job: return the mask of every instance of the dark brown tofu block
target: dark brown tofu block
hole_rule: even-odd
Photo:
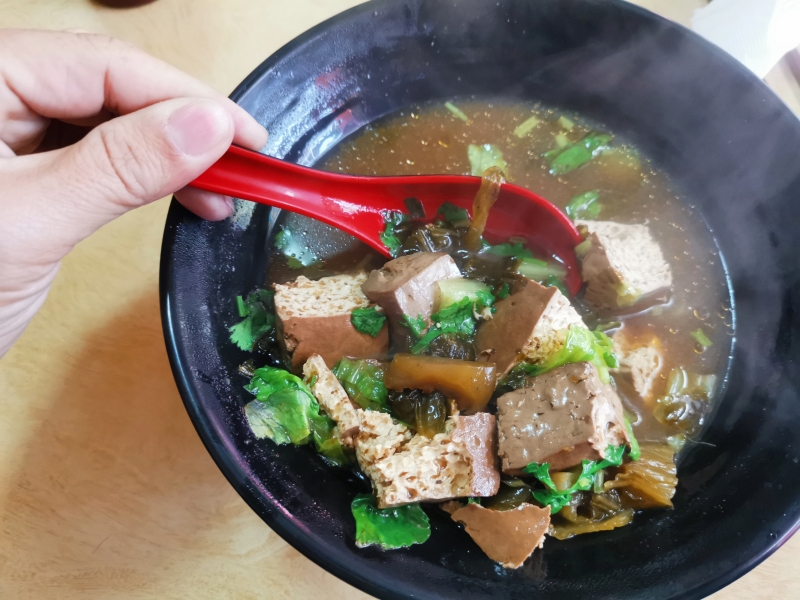
[[[498,466],[497,449],[496,422],[495,416],[484,412],[480,412],[469,416],[457,416],[453,418],[457,425],[451,438],[457,442],[463,442],[471,459],[471,485],[472,495],[484,497],[493,496],[498,492],[501,480]]]
[[[313,281],[301,275],[294,282],[274,285],[275,292],[276,326],[279,342],[291,362],[292,370],[299,371],[307,359],[314,354],[320,355],[328,367],[332,367],[339,359],[345,356],[356,358],[384,358],[388,352],[388,328],[385,324],[376,337],[357,331],[352,324],[351,319],[353,309],[367,307],[370,303],[361,291],[360,286],[367,279],[364,273],[355,275],[346,274],[326,277]]]
[[[604,458],[607,446],[616,446],[628,442],[621,402],[613,388],[600,380],[596,367],[590,363],[572,363],[529,380],[529,386],[505,394],[498,399],[498,424],[499,452],[503,472],[514,475],[518,474],[530,463],[550,463],[552,470],[563,470],[579,464],[583,459],[596,460]]]
[[[483,323],[478,329],[475,342],[478,360],[495,362],[497,369],[497,376],[501,379],[514,365],[523,360],[533,363],[543,362],[553,353],[558,351],[564,346],[566,329],[573,326],[585,326],[580,316],[556,287],[545,287],[530,279],[520,278],[515,283],[511,295],[496,303],[496,311],[492,319]]]
[[[421,317],[430,324],[430,316],[433,311],[436,297],[436,288],[435,283],[441,280],[462,276],[452,257],[443,253],[420,252],[398,258],[387,262],[381,269],[372,271],[360,288],[369,300],[383,308],[393,329],[401,335],[405,334],[405,328],[401,323],[401,318],[405,314],[413,318]]]

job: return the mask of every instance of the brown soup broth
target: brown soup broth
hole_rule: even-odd
[[[674,283],[670,304],[622,319],[626,335],[644,343],[658,337],[666,361],[646,407],[626,397],[627,408],[641,417],[634,430],[640,440],[661,441],[680,430],[662,425],[652,415],[653,401],[664,393],[668,372],[677,366],[695,374],[717,374],[718,384],[724,380],[733,334],[733,313],[724,267],[711,235],[689,201],[672,190],[665,174],[616,136],[613,144],[635,152],[601,154],[584,166],[562,176],[551,175],[542,154],[556,147],[556,135],[566,136],[571,143],[593,130],[609,131],[599,124],[590,124],[579,116],[540,105],[472,101],[458,103],[458,108],[470,119],[465,123],[442,105],[426,105],[405,109],[367,126],[338,145],[319,166],[324,170],[361,175],[471,174],[467,151],[468,144],[492,144],[502,151],[509,181],[528,188],[563,209],[574,195],[598,189],[602,208],[598,219],[648,224],[672,268]],[[312,278],[358,268],[375,268],[382,262],[378,254],[359,244],[340,253],[327,251],[325,262],[301,270],[288,268],[277,260],[270,275],[271,282],[291,279],[302,273]],[[292,215],[284,226],[303,229],[312,239],[315,226],[328,227]],[[520,139],[513,129],[534,115],[541,121],[532,131]],[[701,328],[714,345],[704,349],[689,333]],[[563,116],[575,123],[569,131],[558,120]]]

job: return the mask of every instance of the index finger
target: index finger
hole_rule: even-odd
[[[11,94],[0,93],[0,99],[17,96],[21,105],[17,107],[0,107],[0,114],[11,114],[28,109],[43,117],[69,121],[88,120],[108,112],[117,115],[124,115],[165,100],[181,97],[201,97],[218,101],[232,116],[235,127],[234,143],[257,150],[266,143],[267,132],[244,110],[208,85],[127,43],[103,35],[79,33],[27,30],[0,30],[0,88],[4,83]]]

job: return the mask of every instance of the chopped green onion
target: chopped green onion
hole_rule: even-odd
[[[574,220],[578,219],[591,220],[598,217],[602,206],[599,201],[600,193],[596,190],[592,190],[575,196],[569,202],[566,207],[566,212],[569,217]]]
[[[559,149],[564,148],[570,144],[569,138],[563,133],[556,134],[554,139],[556,144]]]
[[[641,456],[641,451],[638,442],[635,437],[633,432],[632,425],[629,420],[625,417],[624,423],[630,442],[631,449],[629,455],[632,461],[638,461]]]
[[[700,327],[698,329],[690,333],[690,334],[701,346],[705,348],[709,347],[713,345],[712,341],[711,341]]]
[[[468,116],[463,112],[454,104],[448,101],[444,105],[455,117],[465,122],[469,122]]]
[[[537,116],[532,116],[516,127],[513,132],[515,136],[519,138],[523,138],[529,134],[541,121]]]
[[[574,127],[575,123],[571,120],[563,116],[561,116],[557,121],[560,126],[564,129],[569,131],[570,130]]]

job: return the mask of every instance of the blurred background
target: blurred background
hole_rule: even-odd
[[[228,484],[205,451],[184,410],[170,371],[161,331],[158,301],[158,261],[168,199],[121,217],[79,246],[65,261],[48,300],[23,337],[0,364],[0,599],[220,598],[295,598],[356,599],[367,597],[323,571],[286,544],[251,511]],[[0,0],[0,27],[64,29],[78,28],[120,37],[228,93],[265,58],[306,29],[360,2],[349,0],[106,0]],[[733,600],[800,597],[800,576],[794,567],[800,560],[800,538],[796,538],[754,571],[714,596],[715,600]],[[800,114],[800,55],[793,50],[766,73],[765,80],[796,114]],[[706,8],[706,0],[634,0],[639,5],[689,27],[695,10]],[[753,0],[763,6],[780,0]]]

